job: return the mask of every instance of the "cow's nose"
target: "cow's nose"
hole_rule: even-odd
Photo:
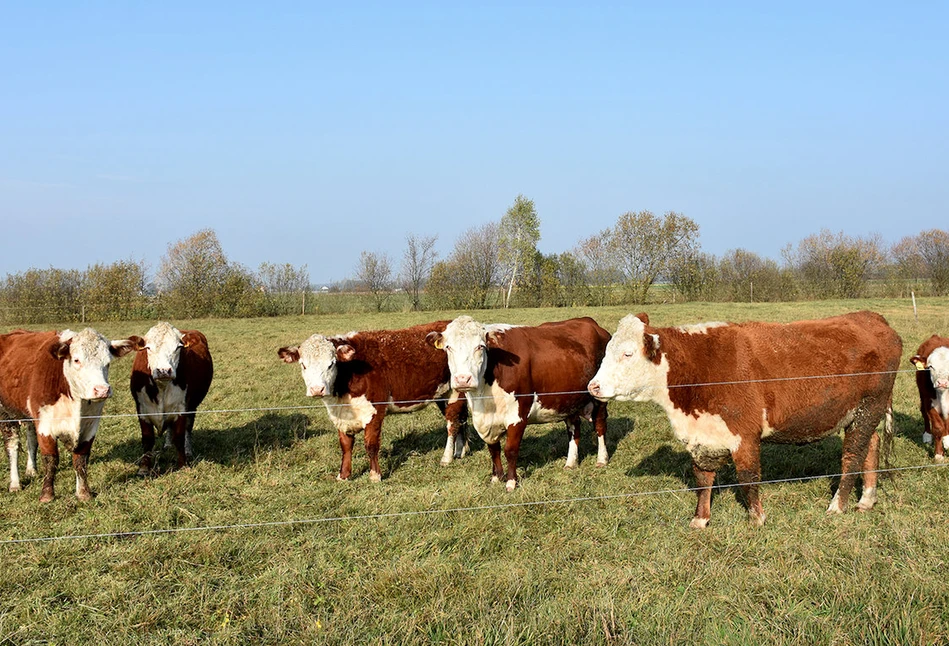
[[[949,389],[949,379],[941,379],[936,381],[936,388],[940,390],[944,390]]]
[[[324,396],[325,392],[325,386],[311,386],[308,388],[307,395],[310,397],[320,397]]]
[[[456,388],[471,388],[473,378],[471,374],[457,374],[454,379]]]
[[[591,381],[588,385],[588,391],[594,396],[598,396],[600,393],[600,384],[596,381]]]
[[[173,371],[169,368],[170,369],[162,369],[156,370],[155,374],[155,378],[161,380],[173,379],[174,377]]]
[[[111,396],[111,386],[107,384],[105,385],[98,385],[93,387],[93,399],[105,399]]]

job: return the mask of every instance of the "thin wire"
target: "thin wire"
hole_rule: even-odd
[[[844,373],[829,375],[816,375],[746,380],[669,385],[668,388],[691,388],[732,385],[843,378],[908,373],[916,373],[916,369],[854,373]],[[186,412],[195,415],[261,412],[274,412],[294,410],[306,410],[321,409],[321,404],[305,405],[201,410]],[[398,406],[407,407],[440,402],[450,403],[452,398],[438,397],[440,398],[405,400],[395,400],[366,403],[372,406]],[[79,416],[79,420],[102,419],[142,418],[152,416],[152,414],[125,413],[127,414],[109,414],[94,416]],[[577,395],[589,394],[587,390],[553,392],[512,394],[515,397],[527,397]],[[16,419],[0,419],[0,423],[21,423],[32,422],[33,418],[20,418]],[[322,406],[328,409],[349,407],[350,403],[338,403],[332,404],[324,402]],[[493,399],[492,395],[474,396],[469,394],[470,399],[483,400]],[[171,412],[161,414],[165,416],[180,414]]]
[[[633,492],[500,504],[384,513],[260,522],[129,531],[104,533],[37,537],[0,540],[0,546],[16,544],[54,542],[58,541],[124,538],[187,533],[289,526],[427,516],[441,514],[460,513],[567,504],[695,492],[705,489],[701,487],[685,487],[674,489],[666,489],[643,492]],[[819,479],[844,477],[842,473],[805,476],[744,483],[718,484],[708,488],[715,490],[723,490],[746,486],[756,486],[797,482],[805,482]],[[852,472],[848,475],[858,476],[873,473],[880,474],[945,467],[948,463],[935,463],[931,464]]]

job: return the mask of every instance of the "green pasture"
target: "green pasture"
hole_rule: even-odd
[[[922,428],[913,374],[899,374],[893,394],[897,432],[892,461],[894,467],[920,467],[884,479],[874,511],[827,517],[833,479],[820,477],[763,486],[766,526],[753,527],[733,490],[724,489],[713,499],[712,524],[704,531],[689,530],[695,499],[689,457],[672,437],[665,415],[653,404],[611,404],[607,444],[612,458],[607,468],[595,468],[596,445],[591,426],[585,423],[579,469],[564,471],[567,439],[563,424],[530,426],[521,451],[520,487],[512,494],[489,482],[489,453],[476,437],[472,456],[440,468],[446,429],[435,408],[387,418],[383,431],[382,484],[371,484],[360,437],[351,482],[338,483],[339,441],[320,402],[306,398],[299,368],[280,363],[275,350],[313,334],[400,327],[455,315],[460,312],[403,312],[230,320],[173,321],[181,328],[199,328],[208,336],[215,362],[215,379],[195,427],[196,463],[174,471],[172,451],[164,452],[161,475],[144,480],[135,476],[141,450],[138,425],[130,416],[103,419],[88,468],[96,500],[78,503],[70,465],[63,459],[54,503],[39,505],[40,480],[26,481],[22,492],[0,494],[0,643],[19,644],[854,644],[929,644],[949,642],[949,470],[932,466],[931,449],[919,443]],[[647,307],[654,325],[668,325],[713,320],[795,320],[870,308],[885,315],[903,338],[905,358],[932,332],[949,333],[949,299],[921,299],[917,323],[909,299],[769,304],[667,304]],[[840,437],[807,446],[766,446],[763,458],[764,480],[810,478],[840,471]],[[476,319],[530,324],[588,314],[612,332],[629,307],[477,311]],[[113,363],[111,378],[116,394],[106,405],[108,416],[134,413],[128,385],[131,357]],[[106,336],[142,335],[154,321],[95,323]],[[79,536],[141,531],[138,535],[17,543],[13,539]],[[719,484],[735,484],[734,471],[721,471]]]

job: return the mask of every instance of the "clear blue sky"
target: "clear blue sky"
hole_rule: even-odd
[[[169,244],[203,228],[215,228],[228,257],[254,270],[262,262],[306,264],[315,283],[351,277],[361,250],[388,252],[397,265],[407,233],[438,234],[441,256],[447,255],[461,231],[501,217],[519,192],[534,200],[541,220],[541,251],[558,252],[609,226],[626,210],[679,211],[699,222],[703,250],[717,254],[740,247],[780,261],[780,249],[826,227],[853,235],[881,234],[888,243],[949,221],[949,3],[622,3],[493,2],[475,3],[139,3],[3,2],[0,6],[0,276],[34,267],[78,268],[128,258],[145,260],[154,271]]]

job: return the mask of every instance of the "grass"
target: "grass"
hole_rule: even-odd
[[[74,500],[69,466],[61,470],[56,502],[39,506],[39,479],[0,504],[0,540],[434,511],[438,513],[178,533],[0,545],[0,643],[109,643],[636,644],[928,644],[949,642],[949,588],[945,587],[948,471],[940,467],[907,471],[883,482],[878,505],[871,513],[826,517],[832,482],[827,478],[767,485],[762,492],[768,522],[754,528],[732,490],[715,495],[712,526],[701,532],[687,528],[695,506],[690,463],[657,406],[611,403],[607,444],[613,459],[606,469],[596,469],[594,433],[585,425],[579,469],[565,472],[566,434],[562,424],[530,426],[522,448],[521,486],[512,494],[488,482],[489,459],[479,439],[471,456],[442,469],[438,464],[444,444],[444,423],[434,409],[387,418],[383,432],[382,484],[369,483],[366,456],[357,442],[352,481],[337,483],[338,440],[320,404],[306,398],[298,368],[278,362],[276,348],[318,332],[400,327],[459,313],[308,316],[250,320],[176,321],[206,332],[215,358],[215,380],[202,409],[212,412],[199,416],[195,431],[196,464],[172,471],[173,455],[165,452],[162,475],[145,481],[134,476],[141,443],[134,418],[103,419],[90,463],[90,482],[99,495],[89,504]],[[866,308],[883,313],[901,334],[907,358],[927,335],[949,329],[949,299],[922,299],[918,324],[908,301],[882,300],[785,304],[693,304],[652,306],[647,310],[657,326],[711,320],[794,320]],[[763,456],[765,480],[838,473],[841,440],[835,437],[805,447],[767,446]],[[893,397],[897,421],[894,466],[931,465],[931,450],[919,443],[922,428],[912,373],[899,375]],[[626,308],[477,311],[478,319],[530,323],[589,314],[612,331]],[[113,396],[107,415],[134,411],[127,385],[131,362],[128,357],[112,365]],[[97,324],[97,329],[114,337],[144,333],[151,322]],[[642,494],[530,506],[521,503]],[[719,482],[734,483],[734,470],[724,469]]]

